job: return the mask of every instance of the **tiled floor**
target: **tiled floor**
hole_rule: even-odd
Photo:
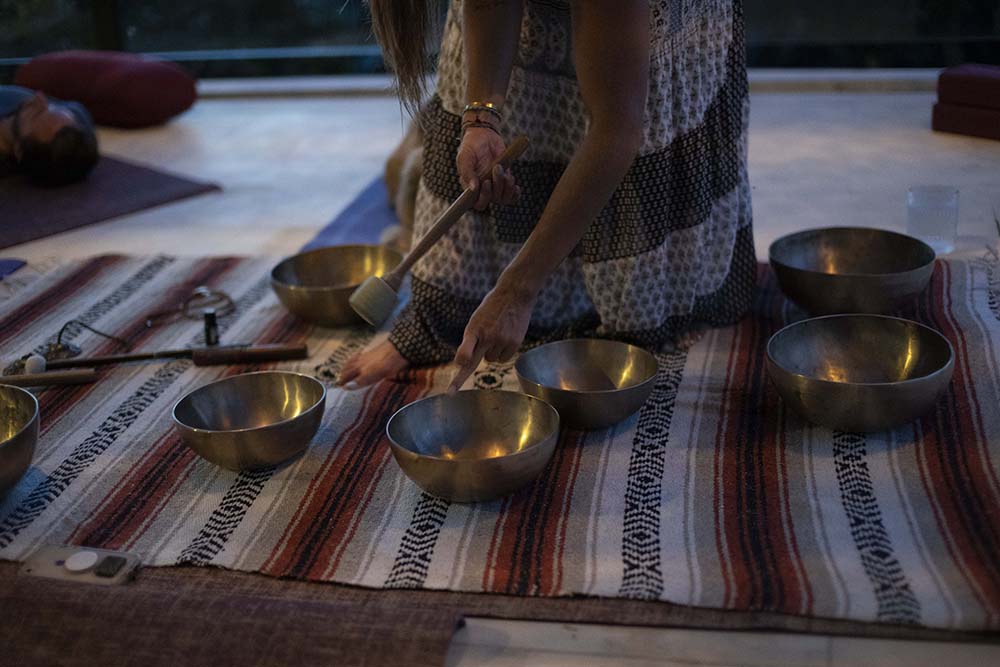
[[[50,257],[76,257],[105,252],[196,254],[287,254],[295,251],[376,173],[404,128],[395,100],[368,96],[359,98],[209,99],[167,127],[139,132],[101,131],[105,151],[222,184],[223,191],[5,250],[1,254],[35,260]],[[765,258],[768,243],[780,234],[808,227],[851,224],[904,228],[906,187],[927,182],[957,185],[962,192],[960,233],[995,237],[991,210],[1000,210],[1000,143],[933,133],[928,130],[932,94],[921,92],[892,93],[774,93],[753,95],[750,155],[758,254]],[[455,665],[717,665],[740,664],[765,665],[993,665],[1000,664],[1000,651],[992,646],[851,640],[826,637],[609,627],[519,623],[473,619],[457,636],[449,661]]]
[[[85,256],[100,252],[200,254],[249,253],[287,254],[299,247],[381,169],[382,161],[402,133],[403,126],[397,102],[390,98],[211,99],[200,102],[194,109],[164,128],[140,131],[101,131],[103,150],[222,184],[222,191],[6,250],[2,254],[33,259],[46,256]],[[855,224],[903,229],[905,225],[904,193],[910,184],[947,183],[961,189],[960,233],[995,235],[991,211],[1000,211],[1000,142],[934,133],[928,129],[933,94],[919,93],[781,93],[753,95],[751,116],[750,165],[758,255],[765,257],[768,243],[781,233],[814,226]]]

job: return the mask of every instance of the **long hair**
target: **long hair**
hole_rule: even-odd
[[[419,118],[419,108],[425,97],[427,76],[433,67],[427,42],[436,31],[438,20],[435,1],[429,0],[369,0],[373,32],[381,47],[386,64],[395,75],[398,94],[404,107],[415,118]]]

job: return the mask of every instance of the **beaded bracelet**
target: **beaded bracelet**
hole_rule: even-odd
[[[482,128],[488,129],[492,131],[502,138],[502,136],[498,128],[490,123],[478,120],[470,120],[468,121],[464,121],[461,126],[461,131],[463,135],[467,129],[471,127]]]

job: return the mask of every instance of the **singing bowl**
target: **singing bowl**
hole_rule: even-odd
[[[768,372],[783,400],[809,422],[844,431],[868,432],[885,430],[910,422],[931,410],[950,382],[954,365],[954,353],[950,342],[936,330],[908,320],[878,315],[848,314],[807,319],[787,326],[773,335],[767,345]]]
[[[380,276],[392,270],[403,259],[399,253],[386,247],[373,245],[344,245],[327,247],[301,253],[285,259],[275,266],[271,274],[271,284],[281,303],[291,312],[302,319],[321,326],[334,327],[356,324],[363,321],[350,306],[349,298],[358,286],[371,276]]]
[[[200,456],[222,467],[235,471],[256,470],[282,463],[302,453],[318,430],[325,406],[326,390],[322,383],[310,376],[285,371],[263,371],[224,378],[193,390],[178,401],[173,410],[174,425],[185,443]]]
[[[516,362],[515,368],[523,391],[552,405],[559,413],[563,424],[571,428],[585,430],[602,429],[623,421],[641,408],[648,398],[654,386],[658,368],[655,356],[642,348],[622,342],[597,339],[572,339],[545,344],[523,353]]]
[[[0,499],[15,486],[30,466],[39,434],[39,405],[34,395],[24,389],[8,385],[0,385]]]
[[[541,400],[515,392],[469,390],[450,395],[437,395],[414,402],[397,411],[389,420],[386,429],[393,455],[404,473],[427,493],[455,502],[485,501],[508,495],[537,477],[551,458],[558,438],[559,416],[553,408]]]
[[[892,231],[867,228],[839,227],[809,230],[781,237],[770,246],[769,259],[782,291],[793,302],[815,315],[850,313],[888,314],[904,305],[925,289],[933,273],[935,254],[931,247],[918,239]]]

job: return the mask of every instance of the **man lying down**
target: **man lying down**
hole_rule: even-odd
[[[91,116],[83,106],[75,102],[66,102],[50,99],[43,93],[16,86],[0,86],[0,176],[21,172],[37,185],[58,186],[76,182],[86,177],[98,161],[98,147]]]

